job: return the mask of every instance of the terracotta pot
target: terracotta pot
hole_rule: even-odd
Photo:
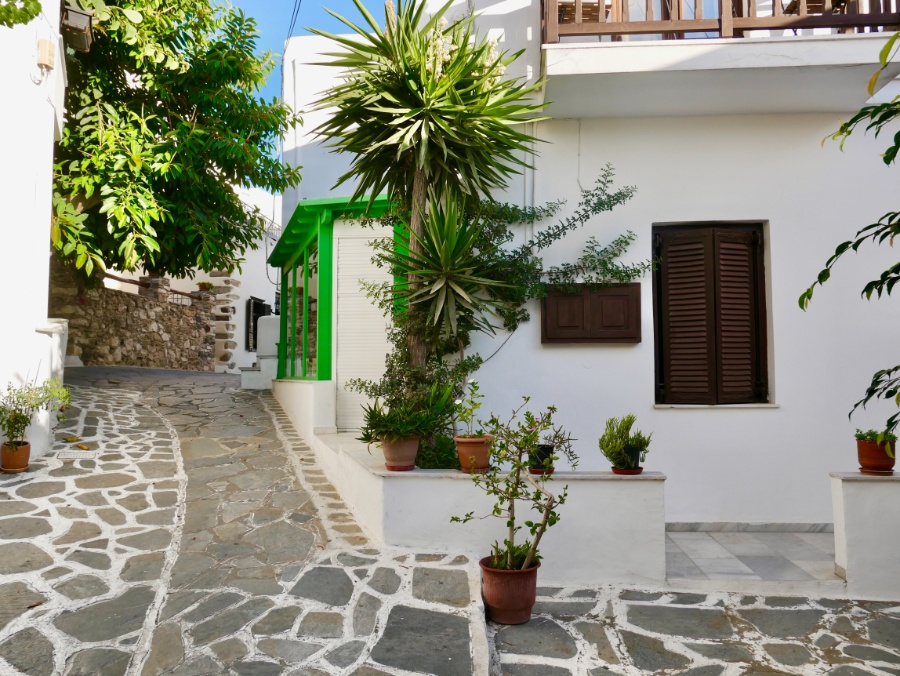
[[[482,571],[482,591],[488,619],[501,624],[522,624],[531,620],[531,611],[536,599],[537,573],[540,563],[525,570],[500,570],[489,567],[491,557],[486,557],[478,561]]]
[[[551,459],[554,453],[554,446],[550,444],[539,444],[535,452],[529,454],[529,473],[535,475],[552,475],[554,470]],[[548,467],[547,460],[550,460]]]
[[[417,436],[393,441],[382,441],[382,447],[385,459],[385,465],[388,470],[393,471],[407,471],[415,469],[415,461],[417,454],[420,438]]]
[[[857,439],[858,458],[860,466],[860,472],[864,474],[881,475],[892,475],[896,459],[888,456],[884,441],[880,444],[873,441],[868,441]],[[892,452],[896,457],[896,442],[891,442]]]
[[[468,473],[482,473],[486,472],[490,465],[489,453],[491,444],[494,438],[492,435],[482,435],[478,437],[453,437],[456,443],[459,460],[461,467],[461,471]]]
[[[612,467],[612,473],[620,475],[637,475],[643,473],[643,467],[631,468],[622,468]]]
[[[30,451],[30,442],[5,442],[0,449],[0,471],[7,473],[18,473],[26,471],[29,467]]]

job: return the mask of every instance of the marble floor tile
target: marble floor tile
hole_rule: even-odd
[[[707,579],[707,577],[687,555],[682,553],[667,553],[666,558],[666,570],[667,578],[672,579]]]
[[[667,535],[665,542],[665,549],[666,553],[684,553],[682,549]]]
[[[778,554],[789,559],[810,561],[815,560],[833,560],[833,554],[824,551],[801,538],[798,534],[790,533],[755,533],[756,538]]]
[[[778,554],[756,538],[754,533],[712,533],[711,536],[731,553],[736,556],[742,555],[759,556],[775,556]]]
[[[725,579],[735,577],[739,577],[743,579],[759,580],[763,579],[753,570],[736,557],[729,558],[693,558],[692,560],[705,575],[710,579]]]
[[[796,535],[805,542],[827,553],[832,556],[834,555],[835,547],[834,533],[797,533]]]
[[[764,580],[781,581],[809,581],[814,579],[812,575],[782,556],[738,556],[739,560]]]
[[[672,539],[681,549],[685,553],[693,559],[733,558],[733,554],[731,553],[715,540],[707,533],[688,533],[674,532],[669,534]]]
[[[814,578],[821,581],[838,580],[842,579],[835,574],[834,562],[832,560],[826,561],[813,561],[793,560],[790,562],[802,569]]]

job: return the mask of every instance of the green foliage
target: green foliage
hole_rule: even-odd
[[[455,409],[456,419],[465,425],[465,432],[461,432],[458,436],[465,437],[479,437],[483,435],[483,430],[479,428],[480,423],[477,418],[477,414],[482,406],[481,400],[485,397],[479,391],[479,386],[476,380],[470,378],[466,384],[463,395],[454,401]]]
[[[639,430],[631,431],[636,418],[632,413],[621,418],[611,417],[606,421],[604,434],[599,438],[598,444],[603,454],[615,468],[632,469],[636,468],[628,452],[629,450],[640,453],[640,462],[645,461],[652,435],[645,435]]]
[[[330,118],[316,129],[339,152],[353,154],[351,167],[338,184],[358,178],[353,199],[385,194],[408,209],[411,205],[416,171],[424,172],[425,185],[435,186],[442,194],[484,196],[490,189],[505,186],[507,178],[524,164],[534,138],[518,130],[542,104],[525,104],[522,99],[542,86],[541,82],[527,86],[516,80],[504,79],[505,68],[521,54],[498,54],[493,43],[475,33],[472,16],[448,25],[444,17],[453,2],[449,2],[427,19],[424,0],[398,0],[396,14],[386,7],[386,28],[382,28],[359,0],[353,0],[366,25],[362,27],[327,10],[357,35],[342,36],[311,30],[334,41],[344,49],[328,64],[346,69],[342,80],[318,102],[317,109],[335,109]]]
[[[547,282],[548,286],[564,289],[580,282],[597,286],[617,284],[626,284],[638,279],[654,268],[654,261],[642,261],[632,265],[618,263],[616,259],[625,253],[628,248],[636,239],[635,233],[630,230],[616,238],[606,246],[601,246],[594,236],[589,238],[582,254],[575,263],[565,263],[547,270]]]
[[[818,274],[816,279],[797,299],[801,309],[806,310],[811,301],[816,285],[821,286],[830,279],[833,266],[847,252],[851,250],[856,253],[864,243],[894,245],[894,239],[900,234],[900,212],[887,212],[877,221],[857,231],[855,238],[841,243]],[[873,132],[876,137],[900,117],[900,97],[895,97],[892,101],[876,105],[865,106],[838,129],[830,138],[840,141],[842,150],[845,142],[855,130],[864,124],[864,133]],[[848,418],[859,408],[874,400],[893,401],[900,409],[900,364],[893,367],[877,371],[872,377],[864,397],[855,403],[849,413]],[[878,277],[866,283],[860,294],[870,301],[874,293],[879,299],[884,294],[889,296],[900,279],[900,260],[880,273]],[[872,77],[869,83],[869,95],[873,94],[879,76],[900,49],[899,33],[895,33],[886,42],[880,53],[880,68]],[[885,164],[889,166],[894,163],[900,150],[900,132],[896,132],[882,157]],[[900,410],[887,418],[886,432],[894,432],[900,424]]]
[[[529,463],[529,467],[536,469],[542,469],[549,470],[555,468],[555,463],[561,456],[566,458],[573,470],[577,467],[579,459],[573,448],[572,442],[577,440],[572,438],[570,433],[560,426],[553,428],[553,429],[541,439],[540,446],[547,446],[552,447],[553,451],[548,457],[544,458],[542,463],[535,462],[534,455],[530,456]]]
[[[95,38],[90,53],[67,54],[67,125],[56,152],[53,242],[65,260],[88,274],[110,267],[126,270],[139,269],[181,277],[192,275],[194,268],[205,270],[238,268],[244,250],[255,246],[265,228],[262,214],[243,205],[234,187],[255,185],[277,193],[299,183],[300,172],[277,159],[278,138],[300,120],[285,103],[263,101],[257,95],[275,64],[272,54],[255,55],[258,34],[254,21],[237,9],[203,0],[127,0],[116,7],[99,0],[82,0],[83,7],[94,12]]]
[[[0,26],[12,27],[18,24],[27,24],[41,13],[41,3],[37,0],[0,0]]]
[[[490,448],[491,466],[485,474],[472,474],[472,481],[496,501],[490,515],[503,519],[507,527],[507,534],[502,546],[495,543],[492,555],[492,567],[508,570],[529,568],[538,560],[538,548],[545,531],[559,521],[558,506],[564,504],[567,496],[567,485],[556,495],[544,486],[551,475],[531,475],[528,471],[530,454],[536,450],[543,436],[556,430],[553,423],[553,416],[558,410],[552,405],[537,415],[526,408],[530,399],[523,396],[523,403],[511,413],[509,418],[501,420],[496,414],[492,414],[485,431],[495,437]],[[539,516],[538,520],[523,519],[516,508],[518,502],[524,502]],[[516,535],[523,527],[530,533],[531,540],[521,544],[516,544]],[[476,518],[473,511],[462,517],[452,517],[453,522],[466,523]],[[568,438],[567,434],[560,430],[560,434]]]
[[[5,393],[0,393],[0,430],[8,442],[15,444],[24,441],[27,427],[31,424],[34,414],[40,410],[46,410],[52,413],[57,413],[57,420],[61,420],[63,416],[58,412],[69,404],[70,399],[68,391],[58,379],[48,379],[39,385],[35,383],[26,383],[20,386],[9,383]]]
[[[408,438],[429,436],[447,428],[453,412],[452,398],[453,384],[441,385],[434,383],[426,396],[412,397],[402,397],[387,401],[384,406],[377,398],[371,405],[364,405],[365,422],[361,430],[359,440],[369,444],[385,441],[397,441]]]
[[[460,469],[459,457],[456,449],[456,445],[452,437],[445,434],[437,434],[422,442],[416,459],[416,466],[422,469],[449,469],[456,470]]]

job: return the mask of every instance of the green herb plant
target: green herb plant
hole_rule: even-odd
[[[466,392],[462,397],[454,401],[456,418],[457,420],[465,425],[465,432],[460,434],[459,437],[471,438],[483,436],[485,432],[479,426],[477,415],[482,406],[481,400],[485,396],[480,394],[478,382],[472,378],[467,381]]]
[[[877,431],[873,429],[865,431],[857,428],[854,436],[858,440],[868,441],[879,444],[884,443],[885,451],[890,458],[895,458],[894,449],[897,439],[897,435],[889,431]]]
[[[558,506],[564,504],[567,496],[567,486],[557,493],[552,492],[545,486],[551,475],[530,475],[528,454],[536,450],[543,436],[555,430],[553,418],[557,411],[553,405],[536,414],[526,408],[531,398],[523,396],[523,403],[511,413],[509,418],[502,420],[492,413],[485,430],[494,437],[490,450],[491,466],[485,474],[472,474],[472,482],[496,500],[490,515],[502,519],[507,527],[507,534],[501,545],[499,541],[492,546],[491,567],[503,570],[525,570],[540,561],[539,546],[545,531],[559,521]],[[466,523],[478,517],[469,511],[464,517],[452,517],[451,522]],[[518,534],[524,527],[532,537],[522,542],[516,542]],[[519,511],[518,504],[525,502],[529,507],[523,514]],[[538,518],[526,518],[535,512]],[[568,438],[566,432],[559,432]]]
[[[614,467],[621,469],[636,469],[637,465],[633,464],[632,457],[628,454],[629,450],[640,452],[640,462],[644,461],[648,452],[652,434],[646,436],[639,430],[631,431],[636,418],[632,413],[619,418],[613,417],[607,419],[604,433],[599,439],[598,444],[601,451]]]
[[[26,430],[31,423],[35,413],[41,410],[46,410],[55,415],[58,422],[64,417],[61,412],[70,402],[69,391],[56,379],[49,379],[39,385],[35,383],[26,383],[19,386],[9,383],[5,393],[0,394],[0,430],[6,438],[6,444],[12,446],[21,446],[25,441]]]

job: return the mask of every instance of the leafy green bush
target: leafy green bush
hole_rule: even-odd
[[[399,397],[383,403],[377,399],[370,405],[363,405],[365,421],[358,439],[370,445],[386,441],[396,441],[412,437],[424,437],[446,427],[453,413],[452,397],[453,391],[452,385],[439,385],[435,384],[427,395],[408,398]]]
[[[46,409],[52,413],[58,413],[57,420],[61,420],[63,416],[59,411],[67,406],[70,400],[68,391],[58,379],[49,379],[38,385],[34,383],[26,383],[20,386],[8,384],[6,393],[0,395],[0,428],[8,443],[15,445],[24,441],[26,431],[32,420],[35,412]]]
[[[632,413],[621,418],[613,417],[607,419],[604,432],[598,442],[601,451],[614,467],[622,469],[632,469],[636,468],[628,451],[640,451],[640,463],[645,460],[652,435],[644,435],[640,430],[630,431],[636,419]]]

